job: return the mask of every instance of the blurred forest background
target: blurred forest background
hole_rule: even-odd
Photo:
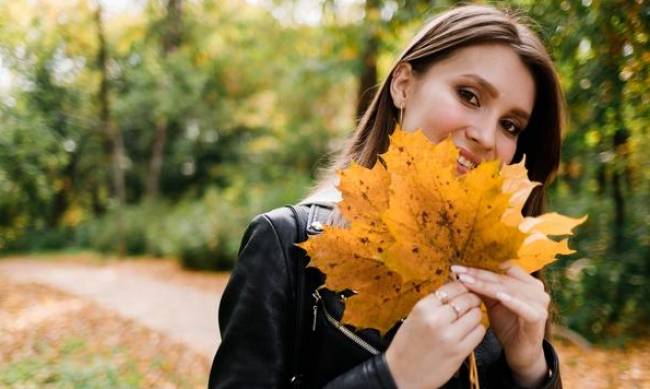
[[[187,268],[231,269],[245,226],[254,214],[298,200],[308,191],[319,168],[348,134],[396,55],[427,18],[455,2],[439,0],[155,0],[94,2],[82,0],[0,0],[0,253],[86,249],[117,255],[148,255],[178,258]],[[650,4],[643,0],[511,0],[497,5],[527,12],[555,59],[567,95],[570,117],[560,172],[551,190],[550,208],[574,216],[591,216],[571,244],[579,252],[554,264],[547,275],[557,302],[558,321],[596,342],[619,342],[647,331],[650,320],[650,174],[650,51]]]

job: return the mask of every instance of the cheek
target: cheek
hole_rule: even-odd
[[[497,146],[497,158],[501,161],[509,164],[512,160],[516,151],[517,143],[516,138],[507,138],[503,137],[499,142]]]
[[[428,139],[435,143],[438,143],[457,130],[462,129],[467,119],[467,113],[457,104],[443,103],[433,107],[423,114],[420,126],[423,130]]]

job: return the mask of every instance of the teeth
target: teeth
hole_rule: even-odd
[[[465,158],[461,155],[460,155],[457,160],[458,163],[463,166],[469,169],[472,169],[476,167],[476,164],[473,162]]]

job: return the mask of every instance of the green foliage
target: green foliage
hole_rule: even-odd
[[[142,206],[133,206],[125,208],[120,218],[119,214],[115,211],[109,212],[99,218],[92,219],[85,223],[78,226],[76,230],[77,234],[76,240],[78,245],[82,247],[89,247],[104,253],[113,253],[118,244],[119,229],[121,224],[123,229],[125,240],[125,247],[128,254],[135,255],[141,255],[147,253],[147,247],[146,230],[151,223],[155,223],[159,217],[160,208],[145,204]]]
[[[650,299],[650,289],[647,282],[650,277],[650,259],[647,203],[642,200],[646,193],[632,193],[628,199],[629,207],[625,226],[622,232],[625,237],[624,242],[619,248],[614,243],[616,232],[611,201],[596,194],[583,194],[579,196],[569,192],[568,188],[559,189],[567,184],[558,183],[553,197],[558,204],[555,209],[576,214],[588,213],[591,217],[573,240],[573,245],[578,252],[572,257],[559,261],[547,272],[551,289],[557,303],[560,322],[576,330],[594,342],[618,344],[634,336],[648,335],[647,324],[650,320],[650,308],[646,302]]]
[[[220,270],[232,268],[237,256],[242,234],[252,215],[262,212],[283,204],[289,204],[304,195],[304,189],[310,179],[297,173],[285,179],[283,185],[248,184],[245,180],[240,180],[225,190],[209,188],[201,198],[188,198],[174,203],[166,202],[146,202],[125,208],[122,215],[127,253],[131,255],[145,254],[178,258],[181,263],[188,268]],[[89,247],[99,251],[109,253],[114,251],[118,234],[117,213],[110,212],[102,217],[91,220],[79,226],[76,230],[76,243],[82,247]]]
[[[539,23],[559,68],[568,101],[570,123],[563,150],[563,162],[558,180],[551,193],[551,207],[573,215],[589,213],[588,224],[579,230],[574,242],[578,252],[573,258],[562,261],[551,269],[552,290],[557,300],[563,322],[594,341],[620,342],[629,336],[646,334],[650,317],[650,306],[646,303],[650,297],[647,281],[650,277],[649,257],[650,253],[650,213],[648,207],[650,203],[650,157],[646,151],[650,141],[647,130],[649,114],[648,108],[650,61],[647,52],[649,5],[622,1],[593,2],[552,0],[547,2],[537,2],[530,7],[530,14]]]

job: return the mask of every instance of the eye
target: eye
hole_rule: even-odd
[[[480,103],[476,94],[470,90],[465,88],[460,88],[458,91],[459,96],[465,101],[473,106],[478,107],[480,107]]]
[[[515,136],[520,134],[523,129],[514,122],[514,121],[505,119],[507,120],[501,120],[501,125],[504,130],[509,134]]]

